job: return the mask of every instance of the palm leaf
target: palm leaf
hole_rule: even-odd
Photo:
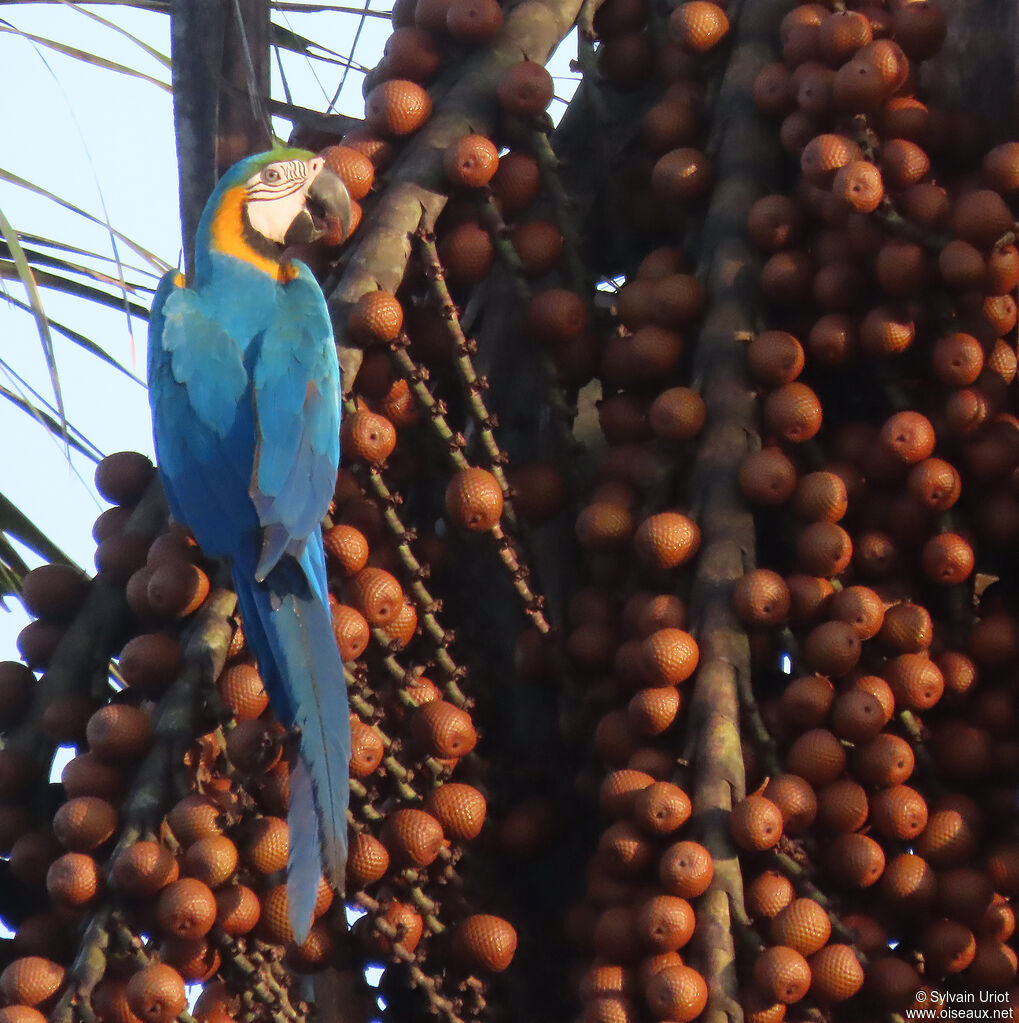
[[[60,562],[72,565],[76,564],[4,495],[0,493],[0,595],[18,595],[21,590],[21,581],[29,568],[14,546],[12,541],[16,541],[50,562]]]
[[[120,34],[133,42],[146,53],[169,70],[171,66],[170,58],[122,27],[70,0],[59,0],[65,6],[103,25]]]
[[[144,319],[148,319],[149,313],[148,307],[132,302],[125,303],[122,297],[110,294],[96,287],[43,271],[37,271],[34,277],[39,287],[48,288],[96,302],[122,311],[126,308],[130,312]],[[14,280],[21,279],[12,261],[0,260],[0,277]]]
[[[63,401],[49,326],[33,271],[29,264],[17,234],[1,210],[0,212],[0,231],[6,240],[17,276],[25,287],[40,337],[61,421],[65,422]]]
[[[117,287],[123,292],[128,291],[133,293],[155,291],[153,287],[136,284],[110,275],[80,263],[74,262],[33,249],[28,249],[23,246],[23,250],[33,268],[43,266],[87,277],[99,283]],[[10,257],[11,253],[0,248],[0,256],[6,255]]]
[[[60,422],[44,408],[37,407],[20,395],[0,384],[0,397],[5,398],[17,407],[30,415],[47,430],[63,440],[70,446],[94,462],[98,462],[102,456],[98,449],[78,430],[70,424],[66,424],[66,438]],[[5,363],[0,362],[4,368],[8,368]],[[45,402],[40,398],[41,403],[45,406]]]
[[[101,219],[72,204],[51,192],[7,170],[0,168],[0,179],[33,192],[90,221],[101,226],[126,244],[134,251],[162,273],[172,269],[171,265]]]
[[[72,342],[124,374],[130,379],[141,386],[146,387],[145,382],[93,341],[59,321],[47,317],[51,330],[62,335]],[[13,296],[8,295],[5,300],[10,304],[26,312],[32,311],[30,306]]]

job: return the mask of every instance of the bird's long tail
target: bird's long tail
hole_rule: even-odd
[[[254,579],[254,566],[234,565],[234,580],[247,641],[255,654],[271,706],[284,725],[300,729],[300,754],[290,777],[289,828],[289,852],[287,887],[290,923],[300,943],[310,928],[320,878],[323,874],[342,892],[347,852],[347,810],[349,795],[350,732],[347,694],[342,661],[336,644],[326,592],[324,555],[319,537],[311,536],[300,562],[286,554],[261,584]]]

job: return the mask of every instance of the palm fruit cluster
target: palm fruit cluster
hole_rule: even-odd
[[[96,577],[51,564],[26,576],[24,601],[36,618],[0,670],[0,846],[4,891],[0,1022],[174,1020],[198,985],[197,1020],[365,1020],[575,1019],[584,1023],[886,1019],[934,1004],[935,995],[989,992],[1007,1008],[1016,984],[1013,899],[1019,892],[1016,545],[1019,424],[1015,414],[1018,142],[949,102],[961,57],[942,48],[973,27],[929,0],[820,5],[687,3],[399,0],[381,61],[365,78],[365,119],[342,137],[302,133],[349,185],[359,225],[307,257],[320,273],[334,319],[345,388],[341,468],[324,533],[336,640],[345,662],[352,726],[350,857],[342,899],[323,884],[310,937],[297,946],[285,913],[289,739],[273,716],[221,572],[163,512],[148,460],[125,452],[101,462],[96,484],[113,506],[96,521]],[[543,63],[576,23],[582,84],[555,131],[547,114],[555,86]],[[76,747],[58,786],[44,780],[56,745]],[[382,967],[377,992],[364,982],[367,965]]]

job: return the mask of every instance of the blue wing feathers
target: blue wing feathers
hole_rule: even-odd
[[[288,894],[291,922],[299,941],[307,934],[322,873],[342,890],[345,870],[350,738],[346,686],[329,610],[327,581],[319,525],[332,496],[339,457],[339,373],[324,297],[309,270],[301,265],[297,277],[284,285],[215,256],[216,274],[196,289],[183,288],[171,273],[158,288],[150,322],[149,377],[157,456],[173,515],[188,525],[207,554],[230,558],[246,638],[255,656],[275,713],[286,726],[300,729],[300,747],[291,782]]]

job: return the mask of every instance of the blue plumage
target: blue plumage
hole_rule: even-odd
[[[314,237],[317,223],[306,202],[309,195],[343,200],[333,180],[325,187],[321,159],[292,150],[248,158],[226,174],[206,205],[196,241],[196,274],[190,288],[174,273],[163,279],[153,304],[149,335],[149,386],[159,467],[173,516],[188,525],[207,555],[229,559],[246,636],[275,712],[285,725],[301,729],[300,754],[291,776],[288,893],[291,922],[300,941],[309,930],[321,873],[342,889],[345,865],[350,743],[346,685],[330,616],[324,554],[319,527],[332,496],[339,459],[339,375],[330,321],[322,292],[306,265],[280,263],[284,243],[299,235]]]

